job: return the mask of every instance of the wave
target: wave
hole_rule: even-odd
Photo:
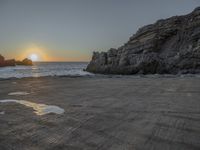
[[[74,62],[76,63],[63,62],[55,63],[47,62],[43,63],[39,62],[41,63],[36,63],[32,66],[24,66],[6,67],[0,68],[0,77],[1,79],[14,78],[34,77],[55,76],[83,76],[94,75],[90,73],[82,70],[86,69],[87,63],[82,63]]]

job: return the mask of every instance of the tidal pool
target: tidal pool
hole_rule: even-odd
[[[37,115],[43,115],[51,113],[60,114],[64,113],[64,109],[61,108],[57,106],[51,105],[42,104],[38,103],[35,103],[24,100],[7,99],[6,99],[4,100],[0,100],[0,103],[8,103],[12,102],[24,105],[24,106],[33,108],[34,109],[34,113]]]

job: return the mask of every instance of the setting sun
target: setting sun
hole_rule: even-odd
[[[32,54],[28,57],[33,61],[38,61],[38,55],[36,54]]]
[[[48,54],[47,50],[44,47],[38,46],[35,44],[31,44],[27,46],[26,46],[21,52],[17,58],[17,60],[23,60],[24,58],[28,58],[32,60],[33,61],[48,61],[50,60]]]

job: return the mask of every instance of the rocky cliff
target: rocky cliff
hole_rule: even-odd
[[[91,61],[87,67],[87,71],[95,73],[112,74],[138,74],[136,73],[145,74],[162,74],[166,73],[170,74],[185,73],[200,73],[200,6],[191,13],[187,15],[181,16],[176,16],[163,20],[158,20],[156,23],[142,27],[131,37],[127,43],[117,49],[111,49],[106,52],[94,52],[93,56]]]

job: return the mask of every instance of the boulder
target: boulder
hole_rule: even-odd
[[[187,15],[181,16],[177,16],[166,19],[159,20],[153,24],[145,26],[139,29],[133,36],[129,38],[129,41],[122,46],[116,49],[111,49],[106,52],[94,52],[92,59],[85,70],[93,73],[114,74],[162,74],[166,73],[170,74],[195,73],[200,73],[200,6],[194,10],[194,11]]]
[[[32,60],[28,59],[29,58],[25,58],[22,62],[23,66],[24,65],[30,66],[33,65],[33,64]]]

